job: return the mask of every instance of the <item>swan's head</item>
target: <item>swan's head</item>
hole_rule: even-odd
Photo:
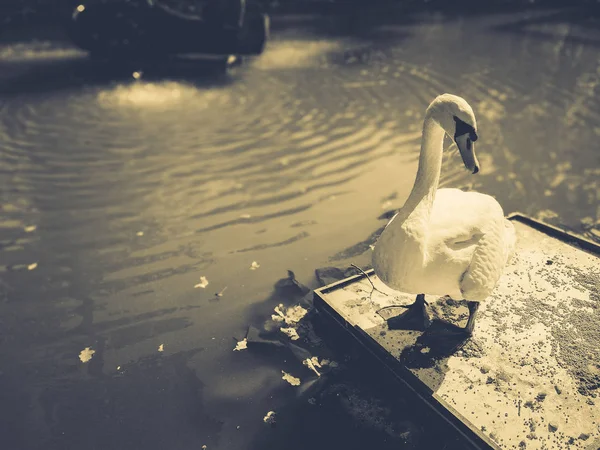
[[[479,171],[479,163],[476,156],[474,143],[477,139],[477,128],[474,113],[470,105],[461,97],[450,94],[442,94],[432,101],[427,110],[427,115],[436,121],[455,142],[459,150],[466,168],[475,174]]]

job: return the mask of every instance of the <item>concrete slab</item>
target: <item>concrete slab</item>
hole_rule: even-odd
[[[381,308],[412,303],[414,297],[393,291],[383,285],[372,272],[368,272],[372,281],[381,292],[374,291],[364,275],[352,277],[315,291],[315,305],[345,328],[375,355],[383,368],[385,366],[437,413],[441,415],[475,448],[526,449],[574,449],[597,450],[600,446],[600,333],[600,247],[593,243],[567,234],[518,214],[511,216],[518,233],[517,253],[505,272],[492,296],[482,303],[473,337],[457,349],[455,344],[435,342],[427,333],[407,330],[389,330],[385,319],[401,312],[403,308]],[[464,324],[468,314],[464,302],[427,297],[431,315]]]

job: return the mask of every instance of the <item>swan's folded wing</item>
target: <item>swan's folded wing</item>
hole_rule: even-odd
[[[504,220],[499,220],[491,221],[485,229],[474,250],[470,264],[460,280],[460,289],[465,299],[472,300],[484,300],[491,294],[504,270],[506,264],[507,256],[505,241],[506,236]]]
[[[438,242],[443,242],[451,248],[455,246],[467,246],[478,241],[483,235],[490,222],[503,218],[503,212],[501,207],[493,197],[475,192],[464,192],[457,189],[441,189],[437,191],[430,220],[430,236]]]

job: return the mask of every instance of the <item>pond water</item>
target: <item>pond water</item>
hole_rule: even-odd
[[[439,14],[406,15],[388,10],[332,17],[274,16],[272,41],[263,56],[231,68],[226,75],[199,75],[197,66],[179,63],[108,73],[65,44],[43,39],[1,44],[0,55],[0,423],[7,427],[1,436],[13,449],[182,449],[355,448],[400,448],[397,434],[377,419],[392,414],[357,381],[330,387],[331,401],[324,406],[282,379],[282,369],[308,379],[311,371],[284,355],[267,358],[232,348],[245,336],[248,325],[263,322],[280,302],[290,306],[299,300],[298,294],[273,287],[292,269],[300,282],[315,288],[314,268],[369,263],[368,237],[385,223],[378,216],[402,205],[414,181],[424,109],[432,98],[445,91],[461,95],[472,105],[478,118],[480,174],[467,174],[454,148],[445,153],[441,184],[494,194],[507,212],[520,211],[600,241],[600,151],[600,22],[579,11],[536,11],[513,14],[450,16]],[[405,410],[400,428],[422,443],[406,443],[405,448],[427,448],[436,432],[428,423],[411,423]],[[278,427],[266,426],[262,418],[271,410],[278,412]],[[87,347],[95,352],[85,364],[79,355]]]

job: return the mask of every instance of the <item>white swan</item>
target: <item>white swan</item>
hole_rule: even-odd
[[[470,314],[466,327],[461,328],[445,323],[443,332],[467,336],[472,334],[479,303],[491,294],[514,251],[516,240],[515,230],[511,222],[505,219],[502,208],[492,196],[474,192],[464,192],[458,189],[438,189],[442,160],[444,135],[448,134],[456,142],[466,168],[476,174],[479,170],[473,142],[477,139],[476,122],[472,108],[463,98],[448,94],[443,94],[434,99],[427,109],[424,121],[419,165],[413,189],[404,205],[388,224],[375,245],[372,260],[375,273],[381,281],[392,289],[418,295],[415,303],[389,323],[401,328],[402,324],[421,325],[416,329],[424,329],[431,324],[426,312],[424,294],[447,295],[456,300],[466,299]]]

